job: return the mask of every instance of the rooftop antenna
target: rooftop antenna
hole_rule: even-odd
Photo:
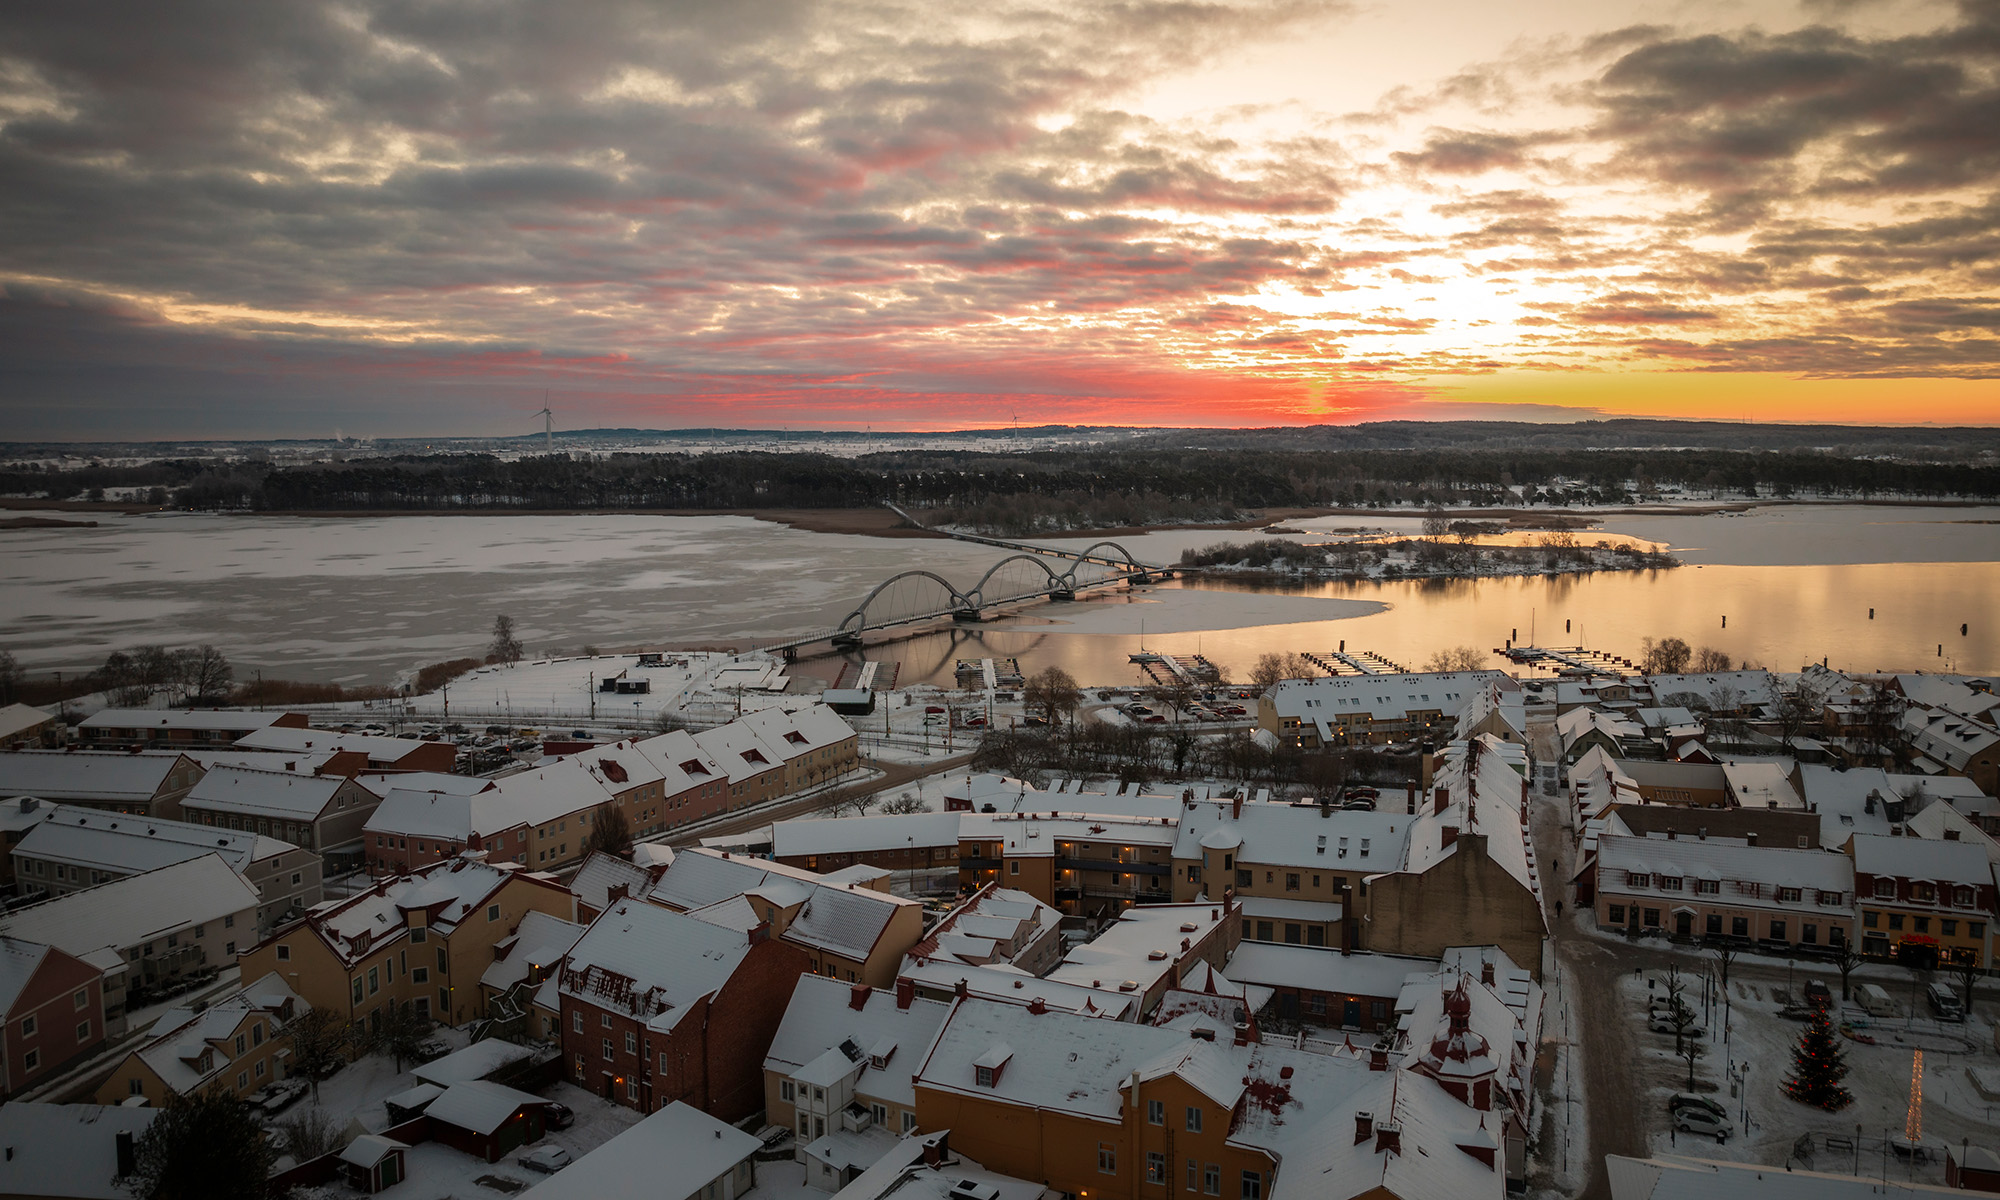
[[[545,447],[548,454],[553,454],[553,411],[548,405],[548,393],[545,389],[545,404],[543,409],[532,415],[544,417],[545,423]]]

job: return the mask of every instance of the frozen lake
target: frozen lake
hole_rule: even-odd
[[[242,675],[375,683],[424,663],[482,653],[494,615],[507,612],[532,652],[773,641],[833,625],[881,579],[918,565],[966,586],[1006,552],[969,543],[809,533],[744,517],[462,515],[342,519],[174,514],[104,519],[97,527],[0,531],[0,643],[32,670],[82,670],[131,645],[216,643]],[[1036,605],[1002,621],[871,646],[868,656],[903,662],[903,682],[948,678],[955,658],[988,654],[1020,658],[1025,669],[1058,662],[1089,682],[1129,681],[1142,625],[1147,649],[1202,653],[1242,674],[1265,651],[1370,649],[1413,667],[1440,646],[1499,647],[1511,636],[1633,652],[1642,636],[1678,636],[1783,670],[1824,657],[1853,669],[1910,668],[2000,672],[1993,600],[2000,588],[2000,509],[1803,506],[1758,509],[1741,516],[1612,516],[1603,529],[1666,544],[1690,564],[1680,570],[1571,577],[1253,587],[1194,580],[1090,595],[1074,604]],[[1143,560],[1173,562],[1183,548],[1256,538],[1257,532],[1190,529],[1118,539]],[[1414,532],[1418,518],[1336,517],[1291,524],[1310,542],[1359,526]],[[830,655],[800,663],[798,674],[831,676],[840,660]]]

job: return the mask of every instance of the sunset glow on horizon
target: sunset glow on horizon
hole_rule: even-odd
[[[130,8],[114,19],[39,6],[0,12],[0,377],[14,438],[523,434],[546,389],[563,426],[959,428],[1051,424],[1251,426],[1395,419],[1652,417],[1859,424],[2000,423],[2000,0],[1869,3],[1844,0],[1367,7],[1305,0],[1142,0],[1113,6],[778,0],[670,4],[443,1]]]

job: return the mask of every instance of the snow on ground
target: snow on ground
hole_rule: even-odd
[[[1545,949],[1544,998],[1542,1013],[1542,1042],[1554,1049],[1543,1091],[1537,1091],[1530,1129],[1538,1140],[1529,1169],[1538,1182],[1531,1195],[1549,1200],[1578,1195],[1591,1173],[1589,1111],[1581,1096],[1584,1083],[1581,1021],[1601,1019],[1588,1011],[1592,1006],[1570,992],[1570,977],[1550,943]]]
[[[739,1200],[827,1200],[831,1193],[809,1186],[805,1180],[805,1165],[791,1160],[760,1162],[755,1165],[756,1185]]]

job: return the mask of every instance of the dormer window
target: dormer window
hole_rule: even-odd
[[[1013,1054],[1011,1047],[1004,1043],[999,1043],[974,1060],[975,1082],[978,1087],[995,1088]]]
[[[679,769],[684,773],[691,776],[706,776],[711,773],[697,760],[688,760],[678,765]]]
[[[803,745],[807,744],[807,739],[801,734],[795,731],[785,733],[785,739],[788,743],[796,745]]]

